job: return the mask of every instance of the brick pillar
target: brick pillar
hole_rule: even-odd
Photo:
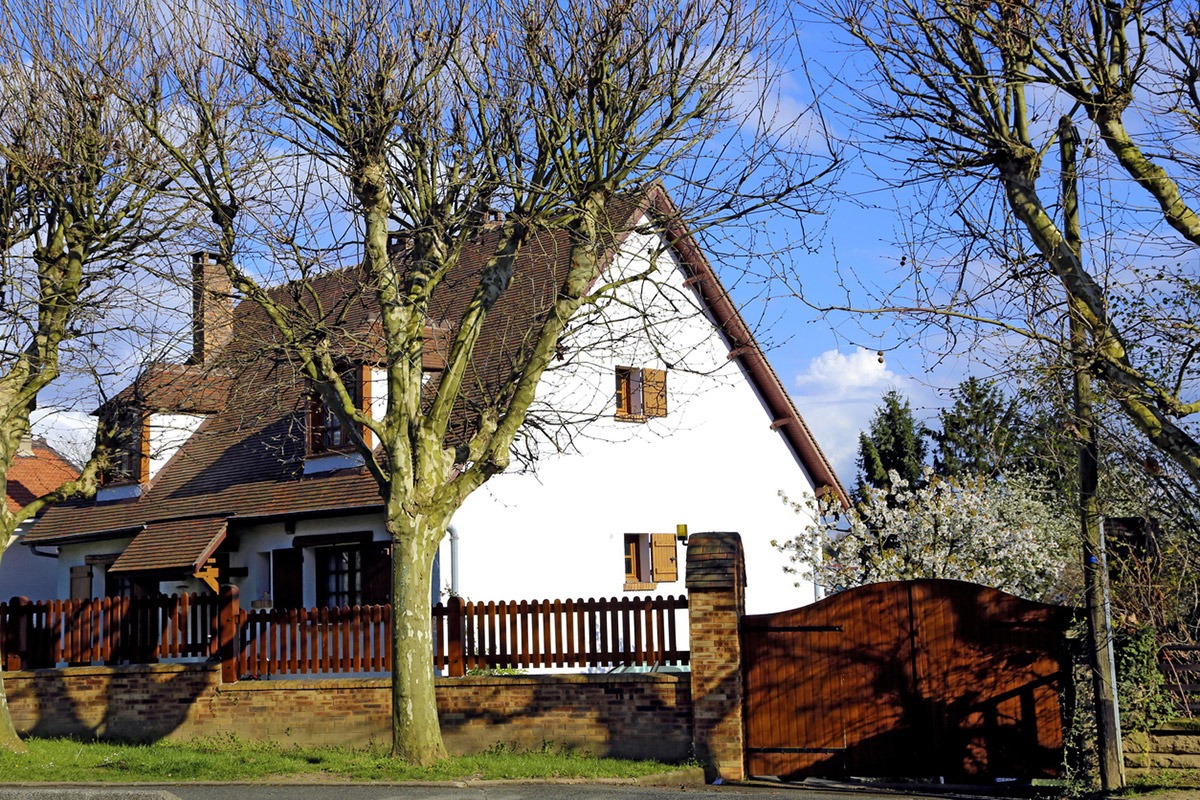
[[[690,537],[687,550],[686,586],[689,593],[689,613],[693,745],[695,755],[704,762],[708,780],[736,781],[745,779],[742,664],[740,622],[744,612],[745,566],[740,534],[728,533],[697,533]]]

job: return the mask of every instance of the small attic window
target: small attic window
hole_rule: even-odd
[[[353,448],[353,441],[340,416],[330,407],[314,386],[312,393],[308,417],[308,448],[310,456],[336,452],[344,452]],[[364,364],[349,363],[339,367],[338,376],[346,388],[357,408],[369,413],[370,368]]]
[[[107,447],[109,455],[107,467],[100,473],[100,483],[104,486],[116,486],[142,483],[148,480],[150,455],[149,444],[149,415],[128,406],[108,417],[103,423],[107,429],[101,435],[103,444]]]

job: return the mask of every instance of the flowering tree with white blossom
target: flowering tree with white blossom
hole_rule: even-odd
[[[860,504],[843,514],[833,507],[819,507],[818,522],[791,540],[774,544],[791,558],[786,570],[810,578],[830,592],[882,581],[933,578],[969,581],[1035,600],[1060,600],[1074,593],[1079,561],[1077,537],[1072,516],[1064,513],[1032,479],[1020,475],[999,480],[974,477],[955,479],[938,476],[926,468],[924,485],[916,489],[892,470],[889,488],[868,488]]]

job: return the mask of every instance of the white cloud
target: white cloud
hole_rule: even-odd
[[[77,464],[82,464],[91,455],[96,429],[96,419],[87,413],[50,406],[37,409],[31,416],[32,433],[36,437],[45,439],[49,445]]]
[[[860,348],[846,354],[836,350],[825,351],[811,360],[807,369],[795,378],[794,400],[843,484],[849,485],[854,481],[859,432],[867,427],[883,393],[890,389],[896,389],[911,399],[915,409],[919,409],[928,390],[911,379],[888,369],[886,361],[875,352]]]

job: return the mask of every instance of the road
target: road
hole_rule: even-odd
[[[885,798],[889,800],[913,800],[934,795],[869,792],[862,790],[833,790],[782,784],[760,783],[720,786],[655,787],[588,783],[584,784],[479,782],[462,784],[413,785],[350,785],[333,783],[324,785],[278,785],[244,784],[113,787],[0,787],[0,800],[626,800],[849,800],[856,797]]]

